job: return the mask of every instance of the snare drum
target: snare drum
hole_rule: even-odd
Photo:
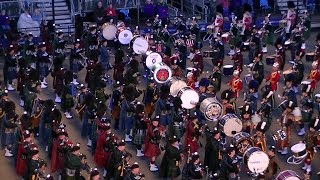
[[[204,51],[203,53],[203,57],[205,57],[208,58],[206,57],[213,58],[214,56],[214,52],[212,51]]]
[[[279,23],[279,27],[282,28],[286,27],[287,25],[287,20],[280,20]]]
[[[234,114],[232,114],[228,113],[220,118],[219,123],[219,127],[220,131],[221,131],[227,135],[225,136],[232,137],[237,133],[242,131],[242,126],[243,128],[242,121]]]
[[[296,172],[295,172],[291,170],[287,170],[280,172],[276,178],[274,179],[277,180],[301,180],[301,179]]]
[[[216,121],[222,115],[223,111],[223,107],[216,99],[216,98],[211,97],[203,100],[200,105],[200,109],[201,111],[204,115],[207,120],[212,121]]]
[[[252,75],[250,74],[246,74],[248,75],[245,75],[244,79],[246,84],[249,84],[250,81],[254,79]]]
[[[229,33],[225,33],[221,35],[222,41],[225,43],[229,43]]]
[[[181,106],[186,109],[191,109],[195,107],[199,101],[199,95],[195,90],[188,86],[187,86],[180,89],[177,95],[178,98],[179,96],[182,102],[182,104]]]
[[[251,172],[259,174],[259,173],[263,173],[267,168],[269,164],[269,159],[268,155],[259,148],[257,147],[252,147],[247,149],[243,156],[243,163],[246,164],[248,168]]]
[[[118,38],[119,42],[122,44],[126,45],[130,43],[132,38],[133,38],[133,35],[131,31],[129,30],[123,30],[119,33]]]
[[[275,61],[275,58],[277,57],[273,56],[267,56],[266,59],[266,64],[269,65],[273,65]]]
[[[235,144],[237,154],[240,156],[244,156],[243,155],[246,151],[247,149],[252,147],[254,146],[254,142],[253,141],[250,137],[250,134],[249,134],[245,132],[241,132],[236,134],[233,136],[233,144]]]
[[[277,107],[282,111],[280,112],[284,112],[286,110],[287,106],[287,100],[285,100]]]
[[[170,86],[170,94],[174,97],[176,97],[177,96],[180,89],[187,86],[186,82],[182,80],[177,77],[173,77],[169,80]]]
[[[103,37],[108,40],[114,40],[116,38],[116,34],[118,30],[116,26],[112,24],[106,24],[106,25],[103,29]]]
[[[306,61],[311,62],[313,62],[315,58],[315,54],[313,53],[306,53]]]
[[[146,66],[150,69],[151,69],[155,66],[154,65],[162,62],[162,58],[160,54],[153,52],[149,54],[146,59]]]
[[[152,70],[154,74],[153,75],[156,82],[161,83],[166,83],[172,76],[172,72],[171,68],[166,65],[165,63],[161,62],[162,63],[155,64]]]
[[[300,143],[296,144],[291,147],[291,150],[293,153],[294,154],[287,159],[287,163],[292,164],[298,164],[302,163],[307,156],[308,154],[306,149],[306,145],[303,143]]]
[[[302,115],[301,111],[299,107],[295,107],[292,113],[293,113],[294,117],[295,117],[295,121],[300,121],[302,119]]]
[[[223,74],[226,76],[231,76],[233,73],[233,65],[224,65],[223,68]]]
[[[140,36],[138,36],[134,37],[131,41],[133,44],[132,43],[133,48],[132,46],[134,52],[137,54],[142,54],[146,52],[147,52],[149,46],[148,41],[144,38]]]

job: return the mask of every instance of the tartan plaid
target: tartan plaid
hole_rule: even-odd
[[[133,143],[137,145],[143,145],[145,141],[146,134],[146,130],[139,130],[143,132],[141,133],[139,133],[138,130],[135,130],[133,134]]]

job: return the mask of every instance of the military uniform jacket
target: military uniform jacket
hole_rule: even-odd
[[[39,176],[39,172],[37,171],[39,171],[41,167],[40,160],[36,160],[32,159],[28,161],[27,162],[27,174],[25,180],[40,180]]]
[[[296,65],[295,63],[294,69],[296,70],[296,83],[299,84],[300,84],[304,77],[304,66],[302,61],[300,59],[299,61],[295,61]]]
[[[264,76],[264,66],[262,62],[260,61],[255,63],[254,64],[252,70],[252,74],[255,80],[259,81],[259,82],[263,80]]]
[[[16,58],[15,58],[12,56],[8,54],[5,59],[4,66],[4,70],[7,70],[11,68],[16,68],[17,64],[17,62]]]
[[[76,180],[81,177],[80,171],[81,173],[82,163],[80,157],[70,152],[68,152],[65,161],[65,167],[66,175],[69,177],[75,177]],[[68,172],[69,170],[70,172],[70,173]],[[73,171],[74,173],[71,172]],[[73,174],[75,175],[72,175]]]
[[[118,176],[120,175],[121,167],[119,171],[118,167],[121,166],[122,166],[124,158],[124,152],[123,152],[118,149],[114,149],[116,150],[112,152],[109,160],[108,165],[107,163],[109,177],[119,178]]]
[[[221,75],[222,75],[220,71],[220,70],[213,72],[213,75],[212,73],[211,77],[215,91],[216,92],[220,91],[221,87]]]
[[[232,158],[228,155],[226,154],[223,158],[221,162],[221,173],[223,176],[223,178],[227,177],[228,178],[231,173],[239,174],[239,170],[237,165],[238,161]]]
[[[43,51],[39,50],[37,54],[38,62],[41,63],[49,63],[50,62],[49,58],[49,54],[45,51]]]
[[[283,93],[283,96],[287,98],[288,101],[292,101],[295,106],[297,104],[297,100],[296,95],[293,89],[291,88],[287,89],[289,88],[286,88]]]
[[[143,103],[145,104],[156,103],[152,100],[154,100],[154,96],[156,95],[156,89],[157,88],[148,86],[144,96]]]
[[[209,171],[215,172],[219,167],[219,149],[220,145],[219,141],[211,136],[210,136],[205,147],[205,151],[204,164],[206,166],[208,166]]]
[[[76,60],[82,59],[82,56],[79,54],[83,52],[83,49],[79,48],[75,48],[71,50],[70,60],[73,60],[71,61]]]
[[[181,155],[180,157],[181,151],[181,150],[176,147],[172,146],[173,145],[168,145],[168,146],[162,159],[159,172],[159,177],[166,178],[177,177],[180,175],[179,162],[181,159]]]

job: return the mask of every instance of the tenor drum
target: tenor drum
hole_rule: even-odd
[[[236,151],[239,156],[243,156],[243,155],[246,151],[247,149],[252,147],[254,146],[254,142],[253,141],[250,137],[250,134],[249,134],[245,132],[241,132],[236,134],[233,136],[233,144],[235,144]]]
[[[219,129],[229,137],[233,137],[236,133],[241,132],[243,125],[242,126],[242,121],[234,114],[232,114],[228,113],[220,118],[219,123]]]
[[[116,34],[118,30],[116,26],[112,24],[106,24],[106,25],[103,29],[103,37],[108,40],[114,40],[116,38]]]
[[[287,20],[280,20],[279,23],[279,27],[281,28],[285,28],[287,25]]]
[[[132,43],[133,48],[132,46],[134,52],[137,54],[142,54],[146,52],[147,52],[149,46],[148,41],[144,38],[140,36],[138,36],[134,37],[131,41],[133,44]]]
[[[149,54],[146,59],[146,66],[150,69],[151,69],[155,66],[154,65],[162,62],[162,58],[160,54],[158,53],[153,52]]]
[[[307,156],[308,154],[306,149],[306,145],[303,143],[300,143],[296,144],[291,147],[291,150],[293,153],[294,154],[287,159],[287,163],[292,164],[298,164],[302,163]]]
[[[160,83],[164,83],[168,82],[168,81],[172,76],[172,71],[170,67],[165,64],[166,63],[160,62],[162,63],[155,64],[153,67],[152,72],[153,70],[153,75],[156,82]]]
[[[214,98],[210,97],[203,100],[200,105],[200,109],[201,111],[204,115],[207,120],[212,121],[216,121],[222,115],[223,111],[223,106]]]
[[[122,44],[126,45],[130,43],[132,38],[133,38],[133,35],[131,31],[129,30],[123,30],[119,33],[118,38],[119,42]]]
[[[252,75],[250,74],[246,74],[248,75],[245,75],[244,79],[246,84],[249,84],[250,81],[254,79]]]
[[[195,107],[199,101],[199,95],[195,90],[188,86],[187,86],[180,89],[177,95],[178,98],[179,96],[182,102],[182,104],[181,106],[186,109],[191,109]]]
[[[285,100],[277,107],[283,112],[286,110],[287,106],[287,100]]]
[[[275,61],[275,58],[277,57],[273,56],[267,56],[266,59],[266,64],[269,65],[273,65]]]
[[[170,94],[174,97],[176,97],[177,96],[180,89],[187,86],[186,82],[176,77],[172,77],[169,81],[170,85]]]
[[[293,113],[294,117],[295,117],[295,121],[300,121],[302,118],[302,113],[300,108],[299,107],[295,107],[292,113]]]
[[[229,43],[229,33],[225,33],[221,35],[222,41],[225,43]]]
[[[301,180],[301,179],[296,172],[295,172],[291,170],[287,170],[280,172],[276,178],[274,179],[277,180]]]
[[[269,159],[268,155],[259,148],[257,147],[251,147],[246,150],[243,156],[243,163],[247,165],[248,168],[251,172],[259,174],[259,173],[263,173],[267,168],[269,164]]]
[[[315,58],[315,54],[313,53],[306,53],[306,61],[311,62],[313,62]]]
[[[233,65],[224,65],[223,68],[223,74],[226,76],[231,76],[233,73]]]

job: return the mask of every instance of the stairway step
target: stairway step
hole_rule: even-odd
[[[65,19],[61,20],[55,20],[55,24],[69,24],[67,23],[72,24],[71,19]]]
[[[70,15],[70,12],[65,10],[57,10],[59,11],[55,10],[55,15]],[[45,12],[46,16],[52,16],[52,11],[47,11]]]
[[[60,10],[67,10],[68,11],[69,10],[67,6],[63,6],[59,7],[55,7],[55,11]],[[47,10],[45,11],[52,11],[52,7],[47,7],[43,9]]]
[[[56,7],[67,6],[66,2],[55,2],[54,5]],[[52,3],[44,3],[43,6],[46,7],[51,7],[52,5]]]
[[[55,15],[55,19],[57,20],[70,19],[71,19],[70,14],[68,15]],[[48,20],[52,20],[53,18],[53,16],[49,15],[51,16],[47,15],[46,18]]]

